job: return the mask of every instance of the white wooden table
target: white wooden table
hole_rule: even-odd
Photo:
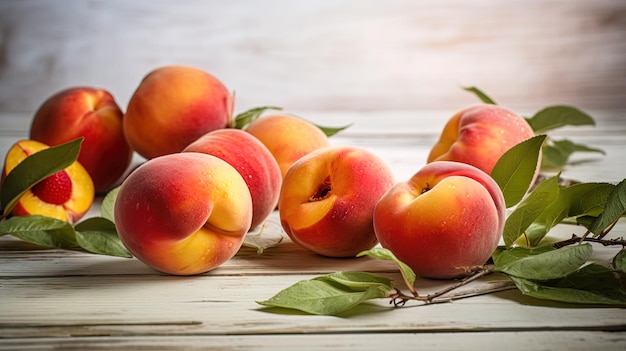
[[[402,286],[394,264],[368,258],[342,259],[324,258],[303,250],[285,238],[281,244],[259,255],[253,249],[243,248],[232,260],[204,275],[189,277],[168,276],[152,270],[137,260],[42,248],[6,236],[0,238],[0,350],[33,349],[109,350],[150,349],[185,350],[191,349],[354,350],[478,349],[497,350],[626,350],[626,309],[604,307],[585,307],[535,300],[513,290],[435,305],[393,308],[386,299],[373,301],[339,317],[271,313],[254,301],[266,299],[300,280],[335,271],[365,271],[389,276]],[[424,164],[429,149],[451,111],[335,113],[301,114],[321,124],[334,125],[355,121],[354,127],[332,138],[334,144],[351,144],[368,148],[388,162],[398,180],[407,178]],[[619,181],[626,176],[626,128],[622,113],[600,111],[598,127],[564,130],[560,135],[606,150],[607,156],[581,155],[575,159],[583,162],[567,168],[562,176],[587,181]],[[0,114],[0,152],[4,155],[12,143],[27,136],[29,115]],[[451,282],[418,279],[416,286],[420,292],[435,291]],[[594,247],[596,261],[606,262],[617,249]],[[561,227],[550,235],[581,234],[581,228]],[[269,220],[268,230],[280,231],[275,213]],[[614,231],[618,236],[626,233],[626,223],[621,222]],[[96,202],[89,215],[99,214],[99,207]],[[482,285],[493,276],[477,283]]]

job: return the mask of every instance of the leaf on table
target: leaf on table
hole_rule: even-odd
[[[545,135],[538,135],[516,145],[503,154],[494,167],[490,175],[494,179],[501,189],[505,199],[505,203],[507,208],[511,207],[518,203],[525,195],[528,191],[537,169],[537,165],[542,145],[546,137]]]
[[[119,237],[114,223],[106,218],[100,217],[93,217],[75,225],[76,237],[77,241],[80,246],[87,251],[98,254],[105,255],[130,258],[133,257],[124,245]]]
[[[282,234],[283,230],[279,223],[271,221],[265,221],[262,225],[247,233],[244,239],[243,246],[244,246],[256,249],[258,254],[262,254],[266,249],[278,246],[283,240],[284,236]]]
[[[382,260],[390,260],[396,263],[400,270],[402,276],[408,288],[412,291],[414,291],[414,286],[416,275],[412,269],[407,265],[403,262],[398,259],[390,250],[383,248],[378,248],[372,248],[372,249],[360,252],[356,257],[367,255],[374,258]]]
[[[6,217],[10,213],[24,193],[33,186],[45,178],[66,168],[76,161],[80,150],[80,146],[84,138],[81,137],[67,143],[45,149],[35,153],[27,157],[14,168],[6,177],[3,181],[0,191],[0,204],[2,207],[2,218]]]
[[[506,220],[503,233],[503,238],[506,246],[509,247],[522,235],[531,224],[537,220],[547,207],[559,198],[560,188],[558,181],[559,176],[556,175],[540,183],[527,197],[523,199],[509,215]]]
[[[467,91],[475,94],[483,103],[490,104],[496,104],[496,102],[485,93],[478,88],[473,86],[469,87],[463,87],[463,89]]]
[[[258,304],[269,307],[275,307],[299,310],[307,313],[319,315],[337,315],[347,311],[365,301],[373,299],[387,297],[392,290],[391,280],[365,272],[339,272],[328,275],[317,277],[310,280],[302,280],[287,288],[265,301],[257,301]]]
[[[70,249],[78,248],[79,246],[72,225],[64,221],[40,215],[31,215],[29,216],[16,216],[8,219],[0,223],[0,233],[11,235],[21,240],[42,246],[47,247]]]
[[[593,118],[584,112],[574,107],[565,105],[556,105],[547,107],[539,111],[533,116],[527,120],[537,135],[555,129],[565,126],[595,125],[595,122]]]
[[[548,280],[562,278],[570,274],[580,268],[591,256],[593,249],[589,243],[574,245],[556,249],[548,246],[532,249],[518,247],[500,251],[494,255],[494,270],[505,273],[510,276],[533,280]]]
[[[119,191],[121,186],[117,186],[109,191],[105,196],[102,202],[101,207],[101,216],[109,220],[114,223],[115,222],[114,215],[115,202]]]
[[[626,178],[619,183],[615,187],[609,195],[606,202],[604,209],[600,215],[594,220],[589,229],[596,236],[600,235],[621,217],[626,213]]]
[[[575,271],[563,278],[545,281],[539,281],[512,276],[510,277],[520,291],[526,295],[541,299],[570,303],[585,304],[597,304],[626,306],[626,293],[622,287],[619,279],[616,274],[606,267],[596,264],[588,264]]]

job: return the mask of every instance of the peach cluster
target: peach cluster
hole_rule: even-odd
[[[428,157],[427,164],[410,179],[397,184],[384,161],[366,149],[354,146],[332,146],[323,130],[306,120],[289,114],[275,114],[257,117],[241,130],[233,128],[233,98],[224,84],[214,76],[200,69],[186,66],[164,66],[149,72],[138,85],[124,113],[108,91],[91,87],[76,87],[63,90],[49,97],[36,112],[31,125],[30,140],[19,141],[9,151],[4,164],[3,177],[27,156],[44,148],[84,137],[78,160],[70,167],[41,181],[29,190],[14,209],[13,215],[42,214],[74,223],[89,210],[96,194],[102,194],[121,183],[114,208],[115,224],[122,242],[135,257],[157,270],[174,275],[200,274],[216,268],[237,253],[247,232],[262,224],[274,210],[278,212],[282,228],[292,241],[317,254],[332,257],[351,257],[378,244],[389,249],[423,277],[452,278],[461,276],[487,260],[500,240],[505,218],[505,209],[502,193],[489,174],[501,155],[515,145],[533,136],[533,131],[524,119],[508,109],[493,105],[474,105],[461,110],[450,119]],[[129,165],[135,152],[146,161],[129,173]]]

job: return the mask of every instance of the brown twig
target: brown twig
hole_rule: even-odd
[[[573,233],[571,238],[551,244],[556,248],[561,248],[570,245],[577,244],[583,242],[589,242],[602,244],[604,246],[612,246],[617,245],[626,246],[626,240],[622,237],[611,239],[604,239],[600,237],[589,237],[587,233],[581,237],[574,234]]]

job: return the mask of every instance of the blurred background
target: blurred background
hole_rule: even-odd
[[[296,114],[306,111],[391,111],[456,110],[478,100],[461,86],[477,86],[492,96],[498,103],[520,110],[535,111],[549,104],[571,104],[583,109],[617,111],[626,109],[626,0],[526,0],[522,1],[476,0],[472,1],[352,0],[291,1],[287,0],[248,1],[244,0],[219,1],[30,0],[0,0],[0,112],[32,112],[52,93],[70,86],[87,85],[105,88],[113,94],[123,110],[143,76],[158,66],[173,64],[192,65],[209,71],[236,93],[235,112],[262,105],[280,106]]]

